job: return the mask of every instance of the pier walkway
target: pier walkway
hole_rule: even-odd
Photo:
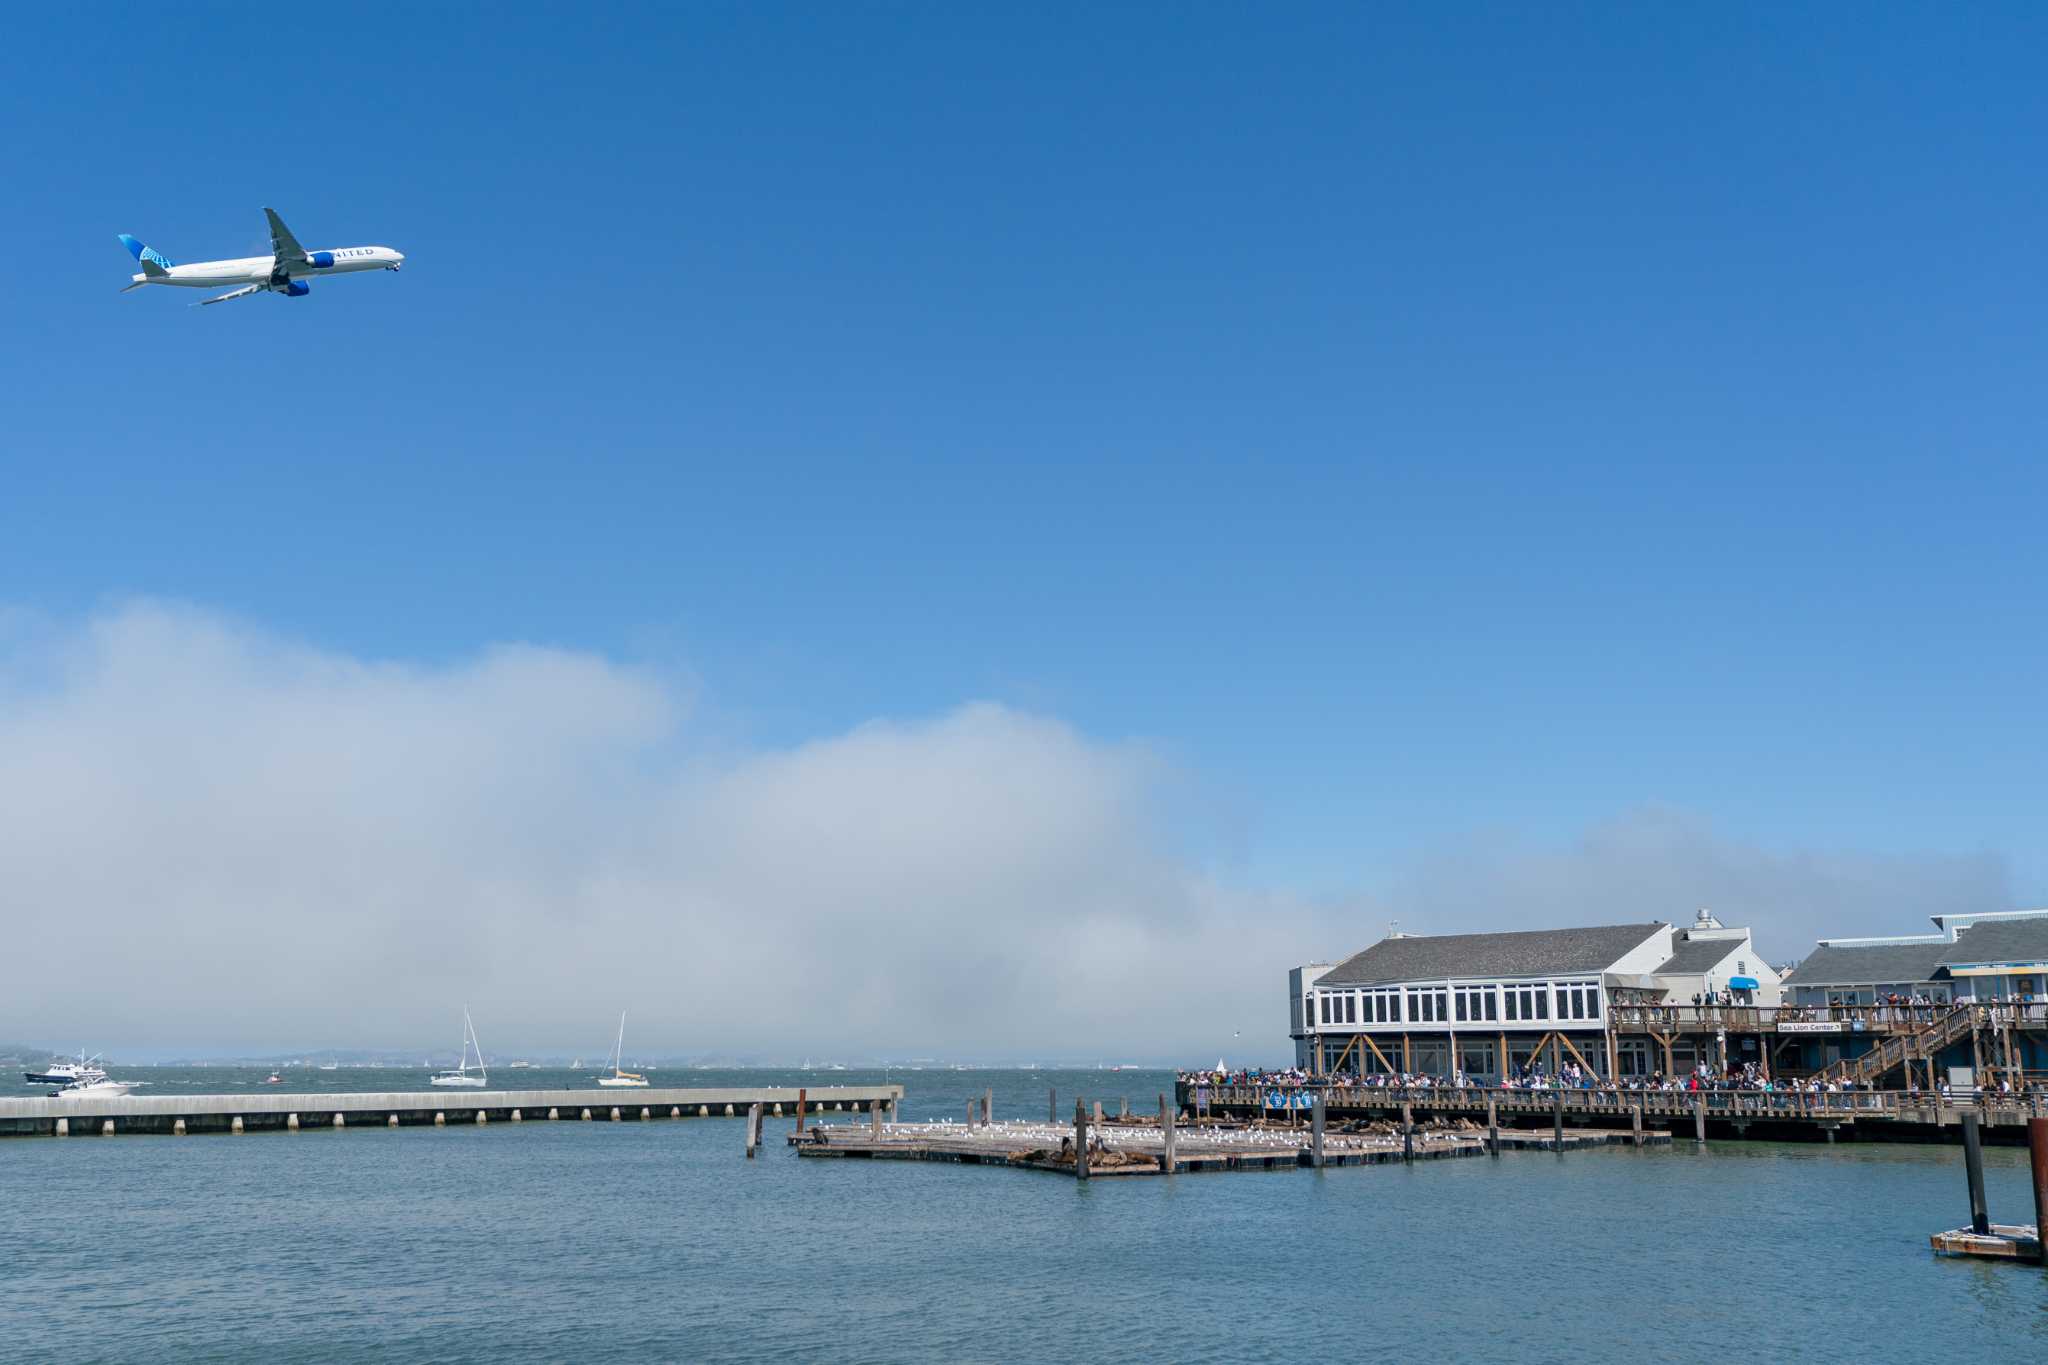
[[[1478,1087],[1345,1086],[1286,1088],[1182,1082],[1176,1086],[1175,1106],[1193,1117],[1271,1118],[1291,1114],[1305,1122],[1310,1095],[1323,1094],[1331,1117],[1387,1118],[1408,1112],[1417,1116],[1479,1118],[1495,1112],[1502,1124],[1551,1125],[1561,1110],[1565,1124],[1603,1127],[1641,1122],[1671,1128],[1691,1126],[1697,1136],[1825,1136],[1851,1132],[1909,1140],[1958,1140],[1961,1116],[1976,1115],[1992,1140],[2023,1142],[2028,1118],[2048,1115],[2048,1096],[1945,1098],[1930,1092],[1896,1091],[1803,1092],[1788,1090],[1733,1090],[1497,1089]]]
[[[155,1096],[144,1094],[92,1099],[0,1098],[0,1136],[144,1133],[184,1134],[362,1126],[386,1127],[561,1120],[636,1120],[662,1118],[745,1117],[757,1103],[765,1114],[795,1116],[800,1091],[789,1087],[664,1088],[651,1087],[521,1091],[447,1090],[403,1092]],[[904,1089],[901,1085],[804,1087],[805,1103],[811,1112],[853,1111],[894,1113]]]

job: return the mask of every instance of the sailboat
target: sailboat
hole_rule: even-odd
[[[615,1048],[611,1075],[597,1077],[597,1084],[603,1087],[623,1087],[644,1088],[650,1084],[645,1077],[637,1073],[628,1073],[621,1069],[625,1012],[622,1011],[617,1041]]]
[[[432,1086],[481,1088],[487,1085],[488,1077],[480,1045],[475,1033],[469,1013],[465,1005],[462,1055],[457,1069],[435,1073],[429,1082]],[[470,1074],[467,1061],[473,1047],[478,1062],[476,1075]]]

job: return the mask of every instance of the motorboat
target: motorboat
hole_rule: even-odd
[[[53,1061],[41,1071],[24,1071],[25,1081],[32,1084],[51,1084],[67,1086],[83,1078],[104,1077],[105,1073],[95,1066],[99,1053],[87,1059],[81,1050],[79,1062]]]
[[[284,1078],[278,1074],[273,1072],[265,1078],[262,1084],[284,1084]]]
[[[439,1087],[484,1088],[488,1082],[487,1071],[469,1012],[465,1005],[462,1053],[457,1069],[438,1072],[430,1078],[430,1084]],[[476,1059],[475,1074],[471,1074],[469,1059],[473,1049]]]
[[[625,1012],[622,1011],[617,1040],[613,1057],[611,1074],[597,1077],[597,1084],[602,1087],[615,1088],[645,1088],[650,1084],[642,1074],[624,1072],[621,1068]]]
[[[107,1078],[103,1072],[97,1072],[94,1079],[80,1079],[50,1093],[51,1097],[66,1100],[92,1100],[122,1097],[128,1095],[138,1082],[115,1081]]]

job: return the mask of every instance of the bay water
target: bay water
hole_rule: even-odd
[[[1505,1361],[1865,1361],[1913,1352],[2037,1359],[2048,1353],[2048,1270],[1933,1258],[1927,1234],[1968,1222],[1959,1150],[1894,1144],[1693,1144],[1356,1168],[1075,1181],[1050,1174],[924,1163],[798,1160],[782,1145],[790,1120],[770,1121],[760,1158],[744,1161],[741,1122],[569,1122],[196,1136],[0,1140],[0,1360],[528,1361],[576,1358],[917,1360],[1249,1360],[1368,1356]],[[997,1117],[1047,1117],[1049,1090],[1067,1119],[1078,1096],[1151,1111],[1172,1077],[1152,1071],[663,1071],[655,1085],[906,1084],[905,1117],[964,1119],[968,1099],[993,1088]],[[258,1069],[117,1069],[152,1094],[425,1089],[422,1071],[296,1070],[267,1088]],[[2023,1149],[1991,1148],[1985,1156],[1992,1213],[2001,1222],[2033,1219]],[[590,1087],[590,1072],[494,1071],[492,1088]]]

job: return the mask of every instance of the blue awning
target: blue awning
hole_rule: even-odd
[[[1744,976],[1730,977],[1728,984],[1730,989],[1737,990],[1756,990],[1760,987],[1756,978]]]

